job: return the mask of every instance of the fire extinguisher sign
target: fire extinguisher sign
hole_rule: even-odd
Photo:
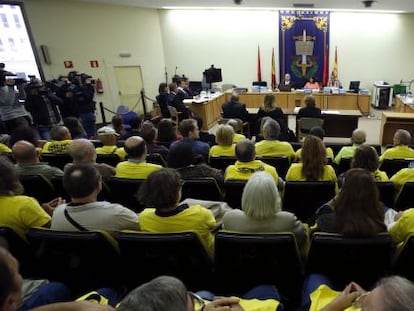
[[[90,60],[90,66],[93,68],[98,68],[99,66],[98,60]]]

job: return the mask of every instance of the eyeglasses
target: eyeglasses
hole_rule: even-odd
[[[362,294],[358,297],[356,299],[354,302],[354,307],[357,308],[362,308],[364,306],[364,302],[366,298],[370,293],[370,291],[368,291]]]
[[[205,307],[205,301],[201,297],[194,293],[189,291],[188,294],[192,301],[193,309],[196,311],[203,311]]]

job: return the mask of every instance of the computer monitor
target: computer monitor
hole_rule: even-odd
[[[189,86],[190,90],[194,93],[194,92],[199,93],[203,90],[202,83],[202,81],[189,81]]]
[[[358,93],[359,91],[360,81],[351,81],[349,86],[349,90],[355,92],[353,93]]]
[[[205,70],[204,73],[206,80],[207,83],[221,82],[222,80],[222,73],[220,68],[214,68],[212,65],[210,68]]]
[[[254,86],[267,87],[267,82],[265,81],[255,81],[251,84]]]

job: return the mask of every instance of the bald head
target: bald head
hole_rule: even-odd
[[[139,159],[143,160],[146,158],[147,150],[145,142],[143,138],[139,136],[132,136],[125,141],[125,145],[124,148],[127,154],[129,159]]]
[[[352,143],[359,145],[363,144],[366,140],[366,132],[360,129],[355,129],[352,134],[352,138],[351,139]]]
[[[68,152],[73,159],[73,162],[78,163],[94,163],[96,159],[96,152],[93,143],[86,139],[76,139],[78,140],[73,140],[70,144],[68,148]]]
[[[32,143],[29,142],[24,140],[20,140],[13,145],[12,150],[13,157],[16,159],[17,163],[22,164],[38,163],[39,161],[39,155],[35,147]]]
[[[410,145],[411,143],[411,135],[409,131],[403,129],[399,129],[395,132],[393,140],[395,146],[396,145]]]

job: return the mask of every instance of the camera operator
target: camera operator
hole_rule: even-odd
[[[5,76],[4,79],[4,85],[0,85],[0,114],[1,118],[5,124],[8,133],[10,134],[12,130],[19,126],[29,126],[31,122],[30,118],[24,108],[23,103],[20,102],[19,99],[24,100],[26,96],[24,89],[24,81],[21,79],[15,79],[15,77]],[[16,91],[15,86],[17,86],[17,93]]]
[[[56,125],[61,121],[61,117],[57,107],[58,106],[62,105],[63,101],[57,96],[53,94],[50,90],[46,88],[44,84],[40,79],[32,78],[26,89],[27,96],[25,106],[26,110],[31,113],[33,120],[41,138],[47,140],[52,140],[49,132],[52,127]]]
[[[78,84],[74,92],[76,98],[79,115],[79,118],[87,134],[88,138],[94,137],[96,133],[95,123],[96,121],[95,110],[96,102],[93,100],[94,96],[95,90],[91,76],[84,74],[80,74],[82,75],[77,75],[75,79],[72,83],[78,83]]]

